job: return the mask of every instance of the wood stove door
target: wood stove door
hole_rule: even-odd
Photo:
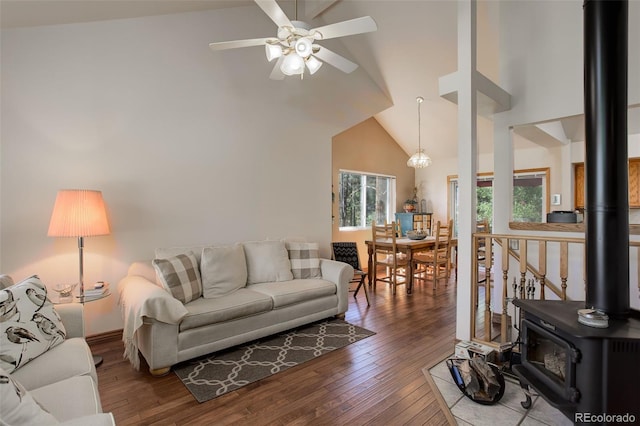
[[[522,325],[524,339],[522,364],[535,377],[568,402],[575,403],[579,400],[580,395],[576,387],[576,365],[580,358],[580,352],[575,346],[552,331],[539,326],[528,319],[524,319]],[[549,324],[549,329],[554,327]]]

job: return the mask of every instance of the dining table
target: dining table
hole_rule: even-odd
[[[396,250],[401,253],[405,253],[407,257],[408,261],[407,271],[405,281],[407,294],[411,294],[413,286],[413,257],[415,253],[426,251],[433,249],[435,242],[435,236],[429,236],[420,240],[411,239],[407,237],[400,237],[396,238]],[[364,240],[367,246],[368,256],[368,283],[371,287],[373,280],[374,269],[373,266],[373,241],[369,240]],[[376,240],[376,245],[383,248],[392,248],[392,238],[384,240]],[[457,273],[457,239],[452,237],[451,240],[451,251],[455,253],[455,259],[454,263]]]

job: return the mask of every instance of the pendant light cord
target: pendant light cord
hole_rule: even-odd
[[[424,100],[425,99],[420,96],[416,98],[418,105],[418,153],[422,152],[421,151],[421,117],[420,108],[421,104]]]

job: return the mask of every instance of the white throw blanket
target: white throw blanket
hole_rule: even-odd
[[[129,276],[126,282],[120,285],[120,303],[124,322],[123,335],[123,341],[125,346],[124,357],[128,359],[137,371],[139,367],[139,358],[137,340],[137,331],[142,326],[145,317],[171,324],[178,324],[188,312],[182,303],[173,297],[164,289],[154,284],[149,283],[146,279],[136,276]]]

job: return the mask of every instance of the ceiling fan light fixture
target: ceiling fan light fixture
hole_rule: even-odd
[[[416,153],[410,157],[407,162],[407,166],[415,168],[424,168],[429,166],[432,162],[431,158],[427,155],[421,147],[421,119],[420,106],[424,99],[423,97],[419,96],[416,98],[418,109],[418,149]]]
[[[312,43],[307,37],[302,37],[296,40],[294,47],[296,52],[300,57],[305,58],[309,57],[312,53]]]
[[[304,71],[305,63],[303,58],[296,54],[288,54],[284,59],[281,65],[281,70],[284,74],[289,76],[302,74]]]
[[[311,75],[313,75],[323,64],[322,62],[313,56],[309,56],[306,61],[306,65]]]
[[[325,62],[345,73],[351,73],[358,67],[355,63],[336,53],[315,43],[316,41],[342,37],[371,32],[377,30],[377,23],[369,16],[352,19],[312,28],[310,24],[298,20],[297,5],[297,0],[295,0],[295,19],[289,19],[276,0],[254,0],[261,10],[277,25],[277,37],[269,37],[208,43],[211,50],[216,51],[265,45],[265,52],[269,63],[276,59],[269,78],[275,80],[283,80],[285,76],[299,75],[302,79],[305,73],[305,64],[311,74],[315,73]]]
[[[281,46],[277,44],[272,44],[266,43],[265,46],[266,56],[269,62],[273,61],[272,60],[282,56],[283,54],[283,50]]]

